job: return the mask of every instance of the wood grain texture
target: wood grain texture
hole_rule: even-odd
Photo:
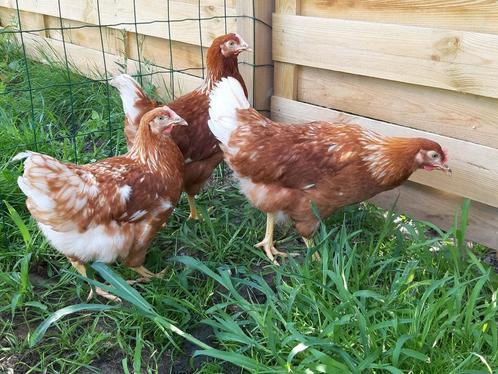
[[[105,53],[105,57],[106,61],[105,66],[102,52],[94,49],[83,47],[66,42],[66,51],[70,62],[80,73],[90,78],[101,78],[104,74],[106,67],[109,77],[124,72],[122,66],[127,66],[126,73],[135,75],[138,71],[138,62],[130,59],[125,60],[123,57],[114,55],[109,53]],[[41,37],[28,33],[24,35],[24,40],[28,57],[44,62],[44,58],[39,53],[40,49],[48,53],[51,49],[63,62],[64,58],[63,43],[57,40]],[[164,95],[167,93],[170,86],[171,74],[162,72],[163,69],[149,64],[146,68],[144,65],[142,71],[146,73],[157,73],[152,76],[152,81],[158,88],[159,94]],[[175,73],[173,77],[177,89],[174,93],[178,96],[194,89],[202,83],[202,79],[179,73]]]
[[[275,14],[273,18],[273,54],[276,61],[398,81],[498,98],[498,35],[485,34],[428,28],[334,19]]]
[[[64,28],[64,37],[65,41],[77,45],[98,50],[102,50],[102,42],[100,36],[100,28],[86,27],[88,25],[81,22],[63,19],[62,22]],[[104,51],[112,54],[124,56],[126,51],[125,44],[125,35],[118,30],[104,27],[102,30],[102,36],[104,48]],[[62,34],[60,28],[60,19],[57,17],[45,16],[46,22],[47,31],[48,37],[56,40],[63,41]]]
[[[274,63],[275,68],[274,79],[274,89],[275,95],[293,100],[297,99],[297,85],[298,67],[294,64],[279,62]],[[302,0],[276,0],[276,5],[275,7],[276,13],[284,15],[299,15],[301,10],[300,8]],[[272,45],[279,42],[275,33],[272,33]]]
[[[297,99],[304,102],[339,110],[443,135],[498,148],[498,100],[479,96],[379,79],[307,67],[300,67],[298,77],[298,92]]]
[[[137,22],[149,23],[136,26],[139,34],[154,36],[169,39],[168,22],[168,3],[170,4],[169,15],[170,20],[180,20],[171,23],[171,38],[174,40],[197,45],[201,45],[201,34],[199,30],[199,8],[197,3],[173,0],[167,2],[160,0],[136,0]],[[128,0],[116,0],[112,1],[101,1],[99,4],[101,24],[112,24],[112,28],[135,32],[134,17],[132,2]],[[93,0],[61,0],[61,9],[63,18],[95,25],[99,23],[97,8],[97,2]],[[57,2],[53,0],[23,0],[18,2],[21,10],[52,16],[59,17]],[[202,44],[208,47],[216,36],[224,34],[225,26],[225,20],[221,18],[217,18],[202,21]],[[225,12],[223,6],[216,6],[207,3],[201,4],[200,13],[201,18],[223,17]],[[15,9],[16,5],[16,0],[0,0],[0,6]],[[237,19],[228,17],[227,22],[228,30],[235,31]],[[236,16],[235,8],[227,8],[227,16]]]
[[[272,116],[274,120],[291,123],[296,123],[320,120],[341,123],[354,123],[388,136],[425,137],[431,139],[439,143],[444,147],[448,148],[449,156],[449,164],[453,171],[454,176],[450,177],[440,172],[428,172],[420,170],[414,173],[410,179],[418,183],[422,184],[461,196],[466,197],[498,208],[498,149],[488,147],[460,140],[388,123],[312,105],[274,96],[272,100]]]
[[[273,92],[273,73],[271,51],[271,14],[274,9],[273,3],[265,0],[208,0],[200,2],[200,9],[198,0],[136,0],[137,20],[148,24],[138,24],[135,30],[132,1],[126,0],[115,0],[111,2],[100,2],[100,24],[110,24],[109,27],[95,27],[99,22],[96,2],[92,0],[73,1],[69,0],[60,0],[64,27],[73,27],[64,31],[65,40],[73,45],[102,51],[100,36],[101,29],[104,42],[104,51],[109,54],[131,59],[132,65],[140,61],[150,63],[153,70],[159,68],[181,70],[198,77],[202,77],[207,50],[214,38],[227,32],[239,32],[254,50],[240,55],[240,67],[254,104],[259,109],[269,111],[271,96]],[[42,36],[46,36],[57,41],[62,41],[58,6],[51,0],[24,0],[19,2],[22,18],[26,18],[22,29],[37,29],[47,27],[53,29],[40,32]],[[4,27],[11,25],[15,28],[17,17],[15,0],[0,0],[0,22]],[[186,74],[176,73],[183,88],[194,87],[195,77],[187,78]],[[91,62],[87,58],[90,52],[83,50],[81,66]],[[34,19],[42,21],[47,20],[47,24],[35,23]],[[95,55],[97,66],[102,58]],[[198,16],[206,18],[199,24]],[[109,56],[109,61],[115,61],[114,56]],[[171,21],[169,31],[168,26],[168,16]],[[71,56],[77,61],[79,56]],[[253,16],[262,21],[253,20]],[[171,32],[171,44],[168,39]],[[84,73],[89,69],[83,67]]]
[[[235,8],[237,0],[209,0],[209,5],[212,6],[218,7],[222,7],[226,4],[227,8]],[[199,4],[199,0],[174,0],[179,3],[184,3],[197,6]]]
[[[276,96],[282,97],[290,99],[295,100],[297,99],[298,91],[298,66],[293,64],[281,63],[275,62],[275,74],[274,91]]]
[[[173,64],[173,68],[177,70],[188,69],[188,73],[202,78],[202,58],[206,56],[207,48],[203,48],[203,52],[201,55],[201,47],[185,43],[175,41],[171,41],[171,46],[169,40],[150,36],[142,35],[138,34],[138,49],[140,52],[140,59],[142,62],[146,61],[158,66],[170,69],[172,60]],[[129,32],[127,35],[127,56],[132,59],[138,61],[139,57],[137,50],[137,34]]]
[[[237,33],[241,35],[244,40],[254,49],[255,44],[254,25],[254,20],[252,19],[254,11],[253,6],[253,0],[237,0],[236,5],[236,14],[241,17],[237,18]],[[253,66],[255,63],[255,51],[253,50],[244,52],[239,55],[238,60],[240,64],[239,66],[239,70],[245,82],[248,92],[249,101],[254,105],[254,83],[252,78]]]
[[[461,197],[408,181],[404,185],[393,190],[382,193],[371,199],[373,203],[385,209],[391,209],[398,198],[395,208],[397,212],[409,215],[421,220],[430,222],[445,230],[451,229],[455,216],[460,214],[460,210],[463,203],[463,198]],[[498,209],[472,200],[470,207],[467,239],[475,241],[498,251]]]
[[[269,114],[271,103],[271,97],[273,93],[274,72],[273,68],[272,49],[272,29],[268,25],[272,25],[272,14],[274,10],[274,2],[265,0],[255,0],[255,15],[258,20],[261,20],[267,24],[257,21],[255,21],[255,38],[253,48],[255,52],[254,59],[256,65],[265,65],[263,66],[256,66],[253,71],[254,77],[254,107],[259,110],[263,110]]]
[[[22,30],[40,30],[32,33],[45,37],[48,33],[43,29],[47,27],[46,22],[44,15],[36,13],[30,12],[20,12],[21,21],[20,24]],[[18,28],[19,24],[18,15],[16,9],[12,9],[3,7],[0,7],[0,26],[5,27],[9,27]]]
[[[285,14],[300,15],[301,13],[301,3],[306,2],[306,0],[276,0],[276,3],[275,8],[277,13],[280,14]]]
[[[305,16],[338,18],[374,22],[402,24],[458,30],[498,34],[498,3],[493,0],[423,0],[363,0],[359,1],[343,0],[303,0],[301,6],[301,14]]]

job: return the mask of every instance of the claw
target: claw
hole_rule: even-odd
[[[262,241],[256,244],[255,245],[256,248],[264,247],[263,248],[267,256],[271,262],[277,266],[279,266],[279,265],[274,256],[274,252],[278,252],[276,249],[273,245],[273,241],[265,237],[266,238]]]
[[[129,284],[143,283],[147,283],[148,282],[153,278],[162,278],[168,269],[169,268],[166,268],[162,270],[158,273],[154,273],[149,270],[143,266],[140,266],[136,267],[131,267],[129,268],[143,277],[133,280],[128,281]]]
[[[314,242],[315,241],[311,238],[302,237],[303,240],[307,248],[309,249],[315,246]],[[315,261],[321,261],[321,257],[318,251],[315,251],[312,256],[312,260]]]
[[[87,298],[87,302],[91,300],[94,296],[96,294],[105,298],[111,301],[121,303],[122,301],[120,298],[106,291],[99,287],[95,287],[95,294],[93,288],[91,289]]]

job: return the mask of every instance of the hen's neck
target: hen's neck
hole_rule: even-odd
[[[417,170],[417,166],[415,162],[416,155],[420,147],[417,139],[402,138],[396,137],[387,137],[385,138],[378,138],[369,142],[364,147],[364,151],[362,157],[373,177],[381,184],[387,186],[395,186],[400,184],[409,178],[411,174]]]
[[[140,126],[138,133],[132,147],[127,154],[128,157],[137,162],[139,162],[147,166],[151,169],[155,171],[159,170],[161,166],[161,162],[168,159],[167,155],[166,155],[168,147],[175,145],[170,136],[166,136],[160,137],[151,133],[148,126]]]
[[[218,55],[208,55],[206,76],[202,85],[197,91],[208,94],[214,86],[221,78],[228,77],[232,77],[237,79],[241,84],[244,88],[244,91],[246,91],[245,85],[241,75],[238,68],[238,61],[237,57],[225,58],[219,51]]]

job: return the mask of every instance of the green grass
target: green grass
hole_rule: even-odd
[[[68,74],[54,63],[47,65],[28,62],[33,92],[33,114],[25,66],[20,49],[0,39],[0,201],[7,201],[0,210],[0,371],[59,373],[90,372],[242,373],[350,373],[490,373],[498,367],[497,290],[496,273],[478,259],[486,250],[478,246],[468,253],[464,242],[465,220],[460,218],[451,232],[431,234],[430,225],[393,216],[366,203],[344,209],[323,223],[315,241],[323,261],[314,263],[293,230],[284,226],[277,231],[278,247],[288,251],[302,251],[303,256],[285,261],[281,267],[272,266],[253,245],[264,236],[265,216],[251,207],[239,193],[227,171],[221,166],[198,200],[204,220],[196,223],[186,222],[188,211],[185,199],[181,201],[167,227],[157,235],[145,264],[154,272],[168,266],[166,278],[130,288],[121,279],[135,276],[117,263],[110,268],[95,263],[95,278],[109,283],[125,300],[121,306],[98,299],[84,306],[89,284],[75,273],[66,259],[48,245],[27,213],[23,197],[15,182],[22,166],[7,162],[17,152],[29,148],[80,164],[124,151],[121,104],[114,91],[102,83],[90,81],[75,73]],[[170,323],[207,344],[200,348],[172,330]],[[73,82],[71,93],[66,85]]]

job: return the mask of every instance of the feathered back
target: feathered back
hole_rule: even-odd
[[[221,79],[210,94],[210,107],[209,112],[210,118],[208,124],[211,131],[222,144],[227,145],[229,141],[232,131],[237,128],[237,111],[240,109],[249,109],[250,105],[246,97],[242,86],[235,78],[230,77]]]

